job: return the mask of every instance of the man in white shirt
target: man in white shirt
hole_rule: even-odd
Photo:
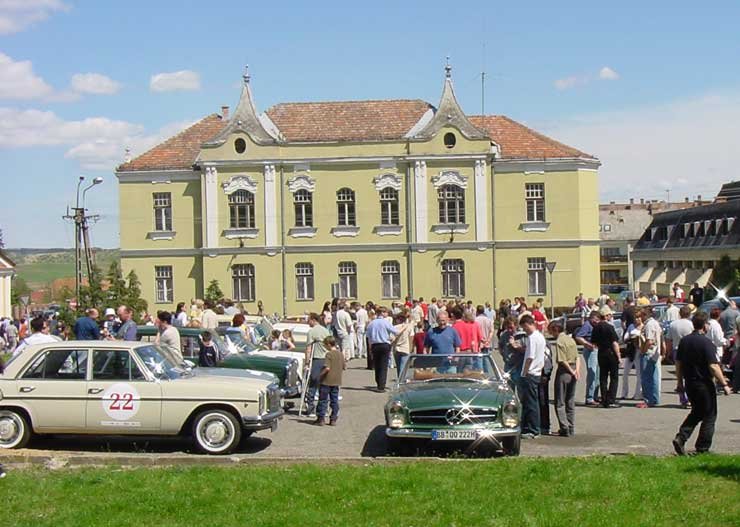
[[[366,329],[369,319],[367,311],[363,305],[358,303],[356,309],[356,344],[355,349],[356,357],[365,358],[367,353]]]
[[[638,408],[644,408],[656,406],[660,403],[661,363],[662,328],[657,320],[653,316],[653,311],[650,306],[646,306],[641,310],[640,315],[643,321],[642,336],[641,363],[642,389],[644,401],[635,406]]]
[[[720,364],[724,352],[724,348],[727,344],[727,340],[725,339],[724,332],[719,321],[721,314],[721,310],[716,307],[711,309],[710,313],[710,317],[708,321],[708,329],[706,335],[715,347],[717,355],[717,360]]]
[[[49,330],[48,325],[42,317],[35,317],[30,323],[32,334],[21,341],[13,352],[13,357],[21,353],[26,347],[37,344],[55,342],[61,341],[60,339],[49,334]]]
[[[354,354],[353,349],[353,323],[351,317],[347,311],[346,308],[345,302],[341,302],[335,315],[337,335],[338,335],[340,342],[340,347],[346,362],[352,359]]]
[[[681,341],[684,337],[694,332],[693,324],[691,320],[691,309],[686,305],[681,307],[679,312],[680,318],[671,323],[666,338],[666,353],[671,355],[675,364],[678,347]],[[686,407],[688,403],[688,398],[685,393],[679,391],[679,399],[682,406]]]
[[[423,308],[418,300],[414,300],[413,307],[411,310],[411,316],[415,327],[423,320],[424,316]]]
[[[479,328],[481,339],[481,344],[480,348],[481,353],[490,353],[492,346],[493,324],[490,318],[486,315],[484,306],[480,305],[476,307],[476,316],[475,321]]]
[[[217,316],[214,310],[214,303],[209,300],[205,300],[205,309],[202,314],[201,319],[201,327],[204,329],[216,329],[218,326],[218,321]]]
[[[682,301],[681,302],[685,300],[685,292],[680,286],[678,282],[674,282],[673,287],[674,296],[678,301]]]
[[[674,298],[670,298],[666,301],[667,307],[662,317],[661,322],[666,322],[671,323],[680,319],[680,315],[678,307],[674,305]]]
[[[158,329],[158,334],[154,342],[168,349],[176,356],[180,363],[184,362],[181,346],[181,342],[179,332],[172,324],[172,314],[166,311],[159,311],[155,323]]]
[[[547,345],[544,336],[536,328],[535,321],[531,315],[524,315],[520,321],[520,325],[527,335],[527,340],[522,369],[519,390],[519,395],[522,405],[522,419],[521,423],[522,433],[522,438],[534,438],[540,435],[540,411],[538,391],[542,373],[545,363],[545,353]]]
[[[438,323],[437,320],[438,314],[440,310],[439,302],[436,298],[432,298],[428,310],[428,321],[430,328],[437,327]]]

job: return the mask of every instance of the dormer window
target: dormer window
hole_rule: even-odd
[[[451,149],[456,145],[456,137],[454,133],[449,132],[444,135],[443,141],[446,148]]]
[[[246,141],[242,138],[237,138],[234,142],[234,147],[237,154],[243,154],[246,150]]]

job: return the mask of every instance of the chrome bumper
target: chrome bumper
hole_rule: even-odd
[[[278,425],[278,421],[283,418],[284,412],[282,409],[256,417],[242,417],[242,429],[250,431],[256,431],[268,429],[275,431]]]
[[[432,429],[394,428],[387,427],[385,432],[387,437],[396,438],[426,439],[431,440],[432,436]],[[497,439],[508,437],[514,437],[520,435],[521,431],[519,427],[499,430],[495,429],[480,429],[483,431],[490,437]]]
[[[301,388],[299,384],[295,386],[285,387],[280,389],[282,398],[290,398],[299,396],[301,392]]]

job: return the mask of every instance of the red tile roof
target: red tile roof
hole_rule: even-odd
[[[224,123],[220,115],[212,113],[186,129],[130,161],[119,166],[117,170],[120,172],[131,171],[158,170],[187,169],[193,165],[199,153],[201,144],[215,136],[223,127]]]
[[[497,115],[487,116],[468,116],[471,123],[488,132],[491,139],[501,147],[502,158],[527,159],[560,158],[568,158],[577,157],[594,158],[590,155],[548,137],[533,130],[505,116]]]
[[[290,103],[277,104],[265,112],[275,124],[288,142],[372,141],[402,139],[427,111],[434,107],[423,100],[366,100],[360,101]]]
[[[422,100],[374,100],[368,101],[324,102],[314,103],[284,103],[273,106],[266,112],[288,142],[374,141],[402,139],[432,105]],[[503,159],[515,159],[572,158],[577,157],[594,158],[588,154],[543,135],[505,116],[493,115],[489,116],[469,116],[470,123],[487,132],[492,140],[500,146]],[[132,171],[189,169],[197,158],[201,145],[218,134],[226,124],[218,114],[211,114],[195,124],[118,168],[120,172]]]

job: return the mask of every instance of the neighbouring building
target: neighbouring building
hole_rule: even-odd
[[[707,203],[699,195],[696,200],[692,201],[687,198],[681,202],[669,202],[658,200],[630,199],[628,203],[618,203],[613,201],[607,204],[601,204],[599,208],[599,227],[601,243],[600,250],[600,267],[602,292],[609,292],[620,289],[634,290],[634,277],[632,273],[632,251],[643,234],[652,221],[654,214],[672,210],[684,209]]]
[[[240,102],[231,116],[226,107],[118,168],[122,268],[136,271],[151,309],[172,309],[177,302],[202,297],[210,280],[218,280],[224,293],[253,312],[261,299],[267,311],[297,314],[319,309],[322,302],[332,297],[388,302],[408,296],[463,298],[481,302],[516,296],[549,299],[551,284],[557,305],[570,305],[578,292],[594,296],[599,291],[598,159],[549,138],[504,116],[467,116],[456,101],[448,65],[439,106],[420,100],[376,100],[277,104],[259,115],[253,100],[249,75],[245,73]],[[556,263],[552,285],[546,272],[545,262]]]
[[[15,269],[16,265],[7,255],[4,251],[0,250],[0,317],[9,317],[13,316],[12,309],[11,293],[12,287],[12,279],[15,274]]]
[[[740,195],[736,192],[739,183],[732,183],[724,186],[714,203],[656,214],[636,245],[632,254],[636,288],[642,291],[654,290],[660,295],[670,295],[672,284],[678,281],[685,289],[695,283],[705,286],[711,279],[715,265],[725,254],[734,260],[740,258],[740,224],[736,220],[740,215]]]

